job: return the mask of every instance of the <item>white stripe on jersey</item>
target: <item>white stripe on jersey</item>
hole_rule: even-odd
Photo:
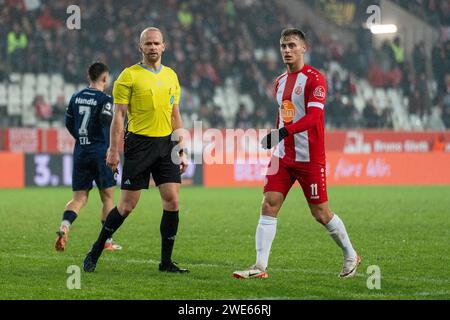
[[[276,94],[277,101],[279,106],[281,107],[282,103],[283,95],[288,76],[287,73],[279,79],[278,84],[278,88]],[[277,144],[279,145],[275,148],[274,155],[282,159],[285,155],[285,149],[284,140]],[[279,112],[279,121],[278,119],[279,124],[279,128],[280,128],[284,127],[284,123],[281,114],[281,112]]]
[[[305,88],[308,77],[302,73],[298,73],[296,81],[292,89],[290,98],[295,108],[295,112],[294,123],[298,121],[305,116],[306,112],[305,101]],[[309,162],[310,160],[309,142],[308,131],[307,131],[294,134],[295,160],[299,162]],[[288,75],[286,74],[279,79],[276,97],[280,108],[281,108]],[[280,158],[284,158],[285,154],[285,141],[283,140],[277,147],[275,150],[274,155]],[[281,116],[281,111],[279,117],[279,128],[284,127],[284,123]]]
[[[302,73],[299,73],[296,80],[291,97],[291,100],[295,106],[296,110],[296,117],[295,115],[294,123],[298,121],[305,116],[306,112],[305,103],[305,87],[308,77]],[[308,131],[297,133],[294,136],[294,140],[296,157],[296,161],[301,162],[310,162]],[[302,88],[300,94],[295,93],[298,87]]]
[[[308,131],[303,131],[305,132],[297,133],[294,135],[295,139],[294,138],[296,157],[296,161],[301,162],[309,162],[310,160],[309,143]]]
[[[323,110],[324,108],[324,104],[316,102],[309,102],[307,106],[310,107],[317,107]]]
[[[285,87],[287,80],[288,75],[286,74],[279,79],[278,84],[276,95],[276,98],[279,105],[280,107],[282,104],[283,95],[285,88]],[[281,121],[280,124],[282,123]]]

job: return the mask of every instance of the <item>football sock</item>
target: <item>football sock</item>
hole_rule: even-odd
[[[105,220],[101,220],[101,223],[103,227],[105,223]],[[112,238],[108,238],[106,242],[112,242]]]
[[[164,264],[171,263],[171,259],[174,243],[178,228],[179,220],[179,211],[169,211],[163,210],[163,213],[160,226],[161,241],[161,262]]]
[[[343,250],[344,258],[348,258],[355,259],[357,254],[353,248],[350,240],[343,222],[336,214],[333,214],[333,217],[327,225],[325,226],[333,240],[337,243],[339,247]]]
[[[117,208],[118,207],[114,207],[109,214],[106,219],[99,236],[93,247],[93,251],[100,253],[103,249],[105,243],[107,239],[111,238],[115,231],[121,226],[125,219],[125,217],[121,216]]]
[[[62,220],[61,225],[63,225],[67,227],[68,228],[70,228],[71,224],[74,222],[77,217],[77,213],[74,213],[76,212],[69,210],[65,210],[67,211],[64,211]]]
[[[269,256],[272,243],[275,237],[276,233],[277,223],[277,219],[269,216],[261,215],[257,228],[256,233],[256,250],[257,254],[256,265],[264,269],[267,269]]]

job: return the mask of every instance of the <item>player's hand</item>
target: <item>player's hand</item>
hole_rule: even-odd
[[[278,130],[274,130],[272,131],[261,140],[261,144],[262,148],[269,150],[270,149],[274,146],[276,145],[289,135],[289,134],[288,130],[284,127]]]
[[[182,153],[180,156],[180,170],[181,174],[185,173],[187,169],[188,165],[188,161],[187,157],[185,153]]]
[[[111,149],[109,147],[107,153],[106,158],[106,165],[111,168],[111,169],[115,174],[118,170],[118,165],[120,161],[119,151],[111,151]]]

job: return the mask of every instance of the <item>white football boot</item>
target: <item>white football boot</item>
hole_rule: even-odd
[[[256,265],[252,265],[254,266],[249,267],[249,269],[241,271],[236,271],[233,273],[233,277],[239,279],[259,278],[261,279],[264,278],[268,278],[269,275],[268,275],[267,271],[260,267]]]
[[[358,253],[355,259],[344,259],[343,266],[342,270],[339,275],[340,278],[348,278],[353,277],[356,273],[357,268],[361,262],[360,255],[359,257]]]

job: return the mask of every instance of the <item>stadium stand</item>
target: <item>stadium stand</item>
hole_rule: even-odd
[[[393,1],[433,25],[442,34],[428,57],[418,42],[412,55],[397,55],[403,44],[401,38],[385,42],[379,47],[373,46],[370,32],[348,17],[330,17],[341,23],[352,21],[350,30],[357,41],[347,45],[329,35],[319,34],[311,22],[297,21],[281,3],[268,0],[186,1],[152,1],[151,8],[145,0],[131,1],[125,7],[120,0],[108,0],[99,2],[79,1],[82,15],[81,30],[67,30],[66,25],[68,0],[53,2],[46,0],[36,1],[7,0],[0,10],[0,109],[1,127],[62,127],[61,105],[64,98],[67,103],[74,91],[85,86],[84,68],[95,59],[109,63],[114,79],[124,67],[131,65],[140,59],[136,49],[139,31],[150,25],[160,25],[166,35],[169,46],[163,62],[177,70],[184,90],[181,103],[186,125],[192,124],[192,120],[202,120],[205,127],[231,127],[237,125],[259,127],[272,127],[274,123],[272,88],[273,79],[283,70],[277,47],[281,28],[290,25],[299,26],[306,31],[310,45],[309,63],[326,73],[329,83],[329,105],[326,122],[329,128],[392,128],[398,130],[414,130],[450,128],[450,113],[449,36],[448,1]],[[429,74],[425,66],[426,59],[431,59],[433,68]],[[328,6],[330,1],[318,1],[321,6]],[[307,0],[311,7],[316,5]]]
[[[439,27],[448,25],[450,20],[450,1],[432,0],[392,0],[397,4],[401,6],[429,23]]]

